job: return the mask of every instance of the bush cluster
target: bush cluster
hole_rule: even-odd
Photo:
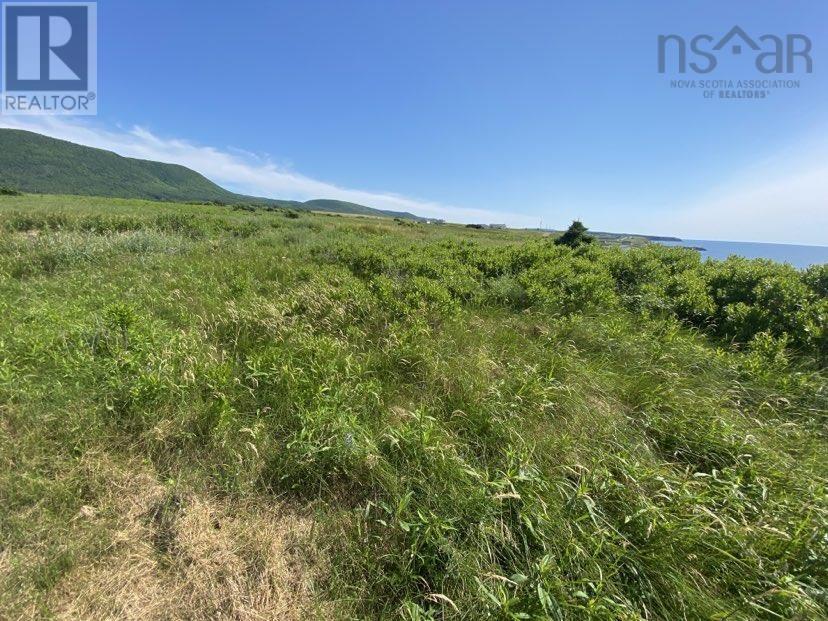
[[[349,266],[355,275],[370,278],[381,276],[396,278],[422,277],[434,281],[434,287],[444,287],[458,302],[497,303],[522,308],[533,306],[561,315],[622,308],[636,313],[673,316],[722,340],[744,346],[761,334],[785,340],[791,348],[824,363],[828,354],[828,296],[828,265],[818,265],[804,271],[768,260],[732,257],[724,261],[702,261],[696,250],[650,245],[642,248],[622,249],[585,245],[574,248],[540,241],[505,247],[485,247],[469,242],[446,241],[425,247],[390,245],[381,239],[337,248],[330,257]]]

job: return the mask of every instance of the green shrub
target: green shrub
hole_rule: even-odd
[[[578,312],[592,312],[602,308],[609,308],[617,303],[615,284],[610,274],[591,258],[566,253],[560,255],[556,261],[540,264],[522,273],[519,277],[520,284],[525,288],[528,298],[531,302],[556,313],[567,314]]]
[[[511,276],[501,276],[487,281],[487,288],[482,297],[482,301],[484,305],[503,306],[515,309],[521,309],[526,308],[529,304],[529,298],[523,285],[515,278]]]
[[[580,246],[594,243],[594,237],[587,234],[587,229],[580,221],[576,220],[570,226],[562,235],[555,240],[555,245],[563,245],[572,248],[577,248]]]

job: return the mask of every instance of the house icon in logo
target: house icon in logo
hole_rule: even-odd
[[[745,31],[738,26],[734,26],[713,48],[714,51],[720,51],[733,39],[738,37],[752,49],[755,51],[759,51],[760,47]],[[734,42],[731,48],[732,55],[739,55],[742,51],[742,46]]]

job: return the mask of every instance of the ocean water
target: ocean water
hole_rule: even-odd
[[[679,242],[659,242],[666,245],[673,246],[699,247],[706,249],[701,252],[703,258],[725,259],[732,254],[747,258],[765,258],[780,262],[786,262],[798,268],[806,268],[814,264],[828,263],[828,246],[814,246],[768,243],[700,240],[692,240],[686,239]]]

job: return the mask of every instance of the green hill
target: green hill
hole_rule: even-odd
[[[2,129],[0,133],[0,183],[26,192],[39,193],[94,195],[161,200],[238,202],[239,196],[220,187],[199,174],[183,166],[123,157],[111,152],[79,145],[20,130]]]
[[[345,201],[326,199],[314,199],[306,202],[302,204],[304,208],[319,211],[341,213],[347,213],[359,215],[380,216],[404,218],[419,220],[425,219],[408,212],[398,212],[387,210],[382,210],[368,207],[358,204]]]
[[[124,157],[109,151],[88,147],[22,130],[0,129],[0,185],[30,193],[82,195],[187,202],[218,202],[230,204],[260,203],[272,206],[350,214],[384,216],[419,219],[412,214],[387,211],[338,200],[316,200],[303,202],[255,197],[233,193],[221,187],[197,172],[180,165]]]

